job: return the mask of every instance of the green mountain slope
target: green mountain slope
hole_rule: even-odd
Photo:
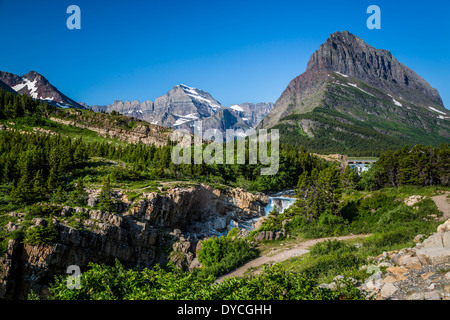
[[[376,49],[366,44],[359,38],[347,32],[336,32],[312,56],[305,72],[292,81],[277,101],[273,109],[260,124],[260,128],[276,128],[280,130],[281,141],[286,143],[305,146],[308,150],[321,153],[339,153],[364,156],[377,155],[384,150],[395,149],[405,144],[412,145],[416,144],[435,145],[450,141],[450,111],[444,108],[438,92],[412,70],[401,64],[388,51]]]

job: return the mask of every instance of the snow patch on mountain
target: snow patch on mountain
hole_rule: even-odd
[[[243,108],[238,105],[231,105],[230,108],[236,111],[244,112],[242,111],[244,111]]]
[[[180,86],[188,96],[202,102],[206,102],[210,107],[212,110],[216,111],[221,108],[221,106],[213,101],[205,97],[198,89],[187,86],[183,84],[178,85]]]
[[[336,71],[335,73],[340,75],[346,78],[349,77],[349,76]]]
[[[351,83],[348,83],[349,85],[360,90],[361,91],[373,97],[373,95],[364,90],[360,88],[355,84]]]
[[[445,115],[447,114],[430,106],[428,108],[433,111],[440,113],[444,115]]]
[[[38,98],[37,89],[38,89],[36,85],[37,84],[37,80],[31,81],[27,79],[24,79],[24,82],[16,85],[17,86],[15,86],[11,88],[17,92],[24,88],[25,86],[29,90],[29,94],[32,98],[36,99]]]

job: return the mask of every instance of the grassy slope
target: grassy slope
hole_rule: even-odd
[[[398,148],[405,144],[420,144],[436,146],[445,141],[444,137],[440,136],[439,132],[449,131],[448,121],[436,119],[436,115],[425,109],[401,100],[402,107],[396,106],[392,98],[382,91],[356,79],[350,80],[336,74],[328,85],[322,102],[314,104],[315,108],[300,108],[309,112],[297,114],[293,113],[283,118],[274,128],[279,129],[282,141],[289,143],[302,145],[314,152],[323,153],[341,153],[351,155],[376,155],[383,151]],[[308,138],[299,124],[301,120],[309,120],[315,122],[314,138]],[[349,83],[356,84],[358,88],[352,87]]]

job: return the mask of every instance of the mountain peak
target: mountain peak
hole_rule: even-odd
[[[351,76],[396,95],[403,96],[407,96],[414,95],[413,100],[417,100],[422,105],[427,104],[430,100],[442,106],[442,100],[437,90],[433,88],[422,78],[412,70],[402,64],[387,50],[377,49],[367,44],[361,39],[347,31],[333,33],[312,55],[307,66],[307,71],[315,72],[326,71],[332,71]]]
[[[20,94],[25,94],[35,99],[43,100],[49,103],[65,108],[69,107],[84,108],[79,104],[62,93],[55,87],[41,74],[35,71],[31,71],[21,77],[11,73],[0,71],[0,80],[7,84],[11,89]]]
[[[437,145],[450,137],[449,133],[448,112],[443,106],[439,93],[415,72],[402,64],[387,50],[376,49],[348,31],[334,32],[312,55],[308,63],[306,71],[292,80],[276,102],[274,107],[258,126],[262,128],[279,128],[285,143],[295,143],[313,149],[317,152],[332,152],[343,153],[385,149],[406,144],[425,143]]]

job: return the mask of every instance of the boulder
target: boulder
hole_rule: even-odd
[[[386,283],[381,289],[380,294],[381,298],[386,299],[390,298],[398,289],[393,283]]]
[[[408,273],[408,269],[401,267],[391,267],[386,269],[386,271],[394,277],[398,281],[403,280],[407,277],[403,274]]]
[[[95,207],[96,206],[98,202],[98,198],[96,194],[89,194],[88,201],[87,200],[87,205],[91,207]]]
[[[404,203],[409,206],[412,206],[416,204],[425,198],[425,197],[418,195],[412,195],[404,200]]]
[[[424,241],[422,244],[424,248],[442,248],[443,246],[443,240],[442,233],[435,233],[425,240]]]
[[[425,298],[425,293],[421,292],[416,292],[408,296],[408,300],[424,300]]]
[[[405,256],[400,256],[397,261],[399,261],[397,263],[402,266],[404,266],[408,269],[420,269],[422,266],[419,259],[415,256],[409,255],[403,255]]]
[[[366,290],[367,289],[372,291],[376,291],[380,290],[383,285],[382,278],[382,273],[380,270],[369,277],[365,283]]]
[[[424,295],[424,299],[427,300],[441,300],[441,298],[438,292],[436,291],[432,291],[430,292],[425,292]]]
[[[450,231],[450,219],[449,219],[442,224],[438,226],[437,231],[437,232],[442,233],[449,231]]]
[[[438,247],[430,247],[428,248],[423,248],[416,251],[417,256],[420,261],[423,265],[434,265],[439,264],[450,263],[450,248]]]
[[[446,232],[442,234],[442,242],[444,247],[446,248],[450,248],[450,232]]]

